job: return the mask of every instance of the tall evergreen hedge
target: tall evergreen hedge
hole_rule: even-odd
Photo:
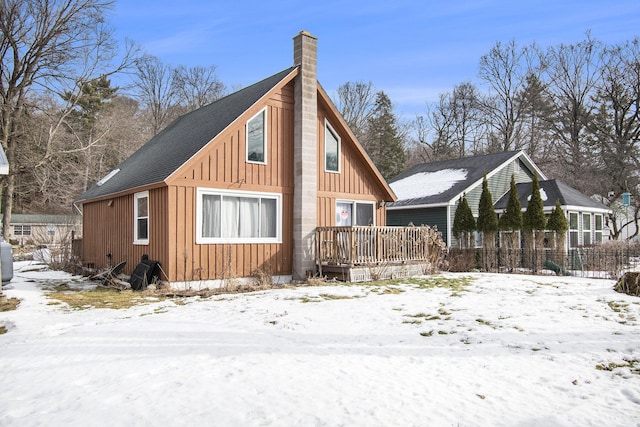
[[[546,220],[544,213],[544,209],[543,202],[541,198],[539,181],[537,174],[534,174],[534,178],[532,184],[532,190],[530,199],[528,203],[527,208],[523,216],[523,227],[524,231],[545,230]]]
[[[559,200],[557,200],[554,208],[552,211],[548,220],[547,227],[548,230],[555,231],[560,234],[566,233],[569,229],[567,220],[563,211]]]
[[[463,195],[458,202],[458,205],[455,213],[452,230],[455,236],[458,236],[463,233],[470,233],[474,231],[476,227],[476,223],[472,212],[465,195]]]
[[[479,203],[478,211],[477,228],[480,231],[484,233],[494,233],[498,231],[498,219],[494,208],[491,194],[488,187],[487,179],[485,174],[482,185],[482,191]]]
[[[499,226],[501,230],[508,231],[515,231],[521,229],[523,220],[521,206],[515,181],[515,177],[512,173],[510,188],[510,193],[505,212],[499,219]]]

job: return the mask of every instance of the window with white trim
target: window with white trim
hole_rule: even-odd
[[[340,172],[340,152],[341,140],[336,131],[331,126],[325,119],[325,172]]]
[[[14,231],[13,235],[16,236],[31,236],[31,226],[29,225],[14,225]]]
[[[149,244],[149,195],[147,191],[143,192],[137,193],[134,196],[134,244]]]
[[[578,236],[579,238],[578,222],[579,216],[578,218],[578,213],[574,212],[569,212],[569,245],[573,248],[579,246]]]
[[[583,220],[583,245],[591,245],[592,241],[591,240],[591,228],[592,230],[591,223],[591,214],[584,213],[582,216]]]
[[[603,235],[603,215],[601,214],[594,214],[595,222],[594,232],[595,236],[595,243],[602,243]]]
[[[336,226],[364,226],[375,225],[375,203],[371,202],[347,201],[336,201]]]
[[[483,247],[484,239],[484,233],[476,230],[472,232],[472,233],[474,248],[481,248]]]
[[[281,234],[282,210],[282,198],[280,194],[268,193],[258,193],[238,191],[236,192],[214,189],[199,188],[197,192],[196,211],[197,220],[196,233],[196,243],[201,244],[224,243],[280,243],[282,239]]]
[[[248,120],[246,128],[246,142],[247,162],[259,163],[266,164],[266,139],[267,131],[266,108],[265,108]]]

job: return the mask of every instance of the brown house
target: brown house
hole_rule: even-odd
[[[356,139],[316,78],[316,38],[303,31],[294,38],[294,66],[179,118],[77,199],[83,210],[83,262],[96,268],[108,266],[110,253],[112,262],[127,261],[125,272],[131,273],[143,254],[161,263],[163,279],[177,286],[211,286],[219,279],[247,277],[260,270],[283,280],[304,278],[315,270],[315,227],[342,225],[384,225],[386,221],[385,202],[394,201],[395,196]]]

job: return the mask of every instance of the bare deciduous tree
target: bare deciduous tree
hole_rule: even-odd
[[[188,111],[194,110],[210,103],[220,98],[224,95],[226,88],[224,84],[217,78],[216,71],[216,66],[212,65],[207,67],[201,66],[190,67],[180,66],[173,72],[173,85],[180,104]]]
[[[593,95],[599,75],[599,53],[602,45],[588,35],[586,39],[576,44],[566,45],[562,44],[557,47],[550,47],[547,51],[545,59],[547,66],[547,77],[554,113],[550,121],[553,128],[554,139],[556,143],[555,152],[556,157],[562,166],[556,170],[560,178],[568,184],[582,191],[593,194],[586,184],[591,180],[583,179],[593,172],[593,165],[590,161],[587,127],[592,117],[592,108],[589,103],[589,99]]]
[[[334,102],[343,117],[356,137],[360,140],[364,136],[369,118],[370,118],[375,105],[376,93],[371,82],[366,83],[362,82],[347,82],[339,87],[337,91],[337,98]]]
[[[14,195],[16,170],[20,169],[16,154],[16,148],[24,133],[23,119],[29,94],[37,86],[39,90],[64,92],[70,90],[77,94],[83,83],[100,74],[108,74],[123,68],[131,56],[127,53],[124,60],[114,66],[111,62],[117,50],[112,40],[112,33],[105,23],[105,13],[114,4],[111,0],[54,0],[45,2],[36,0],[5,0],[0,5],[0,140],[10,162],[9,174],[4,181],[2,200],[4,238],[8,237]]]
[[[490,117],[490,124],[494,128],[495,136],[501,151],[505,151],[522,148],[521,131],[521,117],[523,113],[523,106],[518,99],[518,94],[523,91],[527,73],[524,61],[527,49],[519,48],[513,40],[505,44],[498,42],[488,53],[480,58],[479,77],[490,85],[491,91],[489,95],[483,98],[482,106],[486,115]]]
[[[172,67],[161,62],[157,57],[150,55],[144,55],[136,61],[136,73],[134,79],[134,84],[136,89],[136,95],[150,117],[151,132],[154,136],[167,125],[171,119],[171,108],[177,104],[178,98],[173,82],[173,77],[174,71]]]

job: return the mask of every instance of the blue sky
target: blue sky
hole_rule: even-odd
[[[280,1],[160,0],[119,0],[111,17],[118,39],[131,38],[145,51],[174,66],[216,65],[219,78],[231,89],[247,86],[292,65],[293,59],[293,37],[304,29],[318,38],[318,80],[331,95],[339,85],[349,81],[371,81],[376,89],[386,91],[401,118],[409,120],[424,112],[427,102],[436,99],[439,93],[450,91],[454,85],[467,81],[479,84],[477,77],[479,59],[498,41],[506,42],[513,39],[521,46],[534,41],[543,47],[584,40],[586,31],[590,29],[592,37],[611,44],[631,40],[640,34],[640,0],[595,1],[591,0],[487,1],[375,0]]]

